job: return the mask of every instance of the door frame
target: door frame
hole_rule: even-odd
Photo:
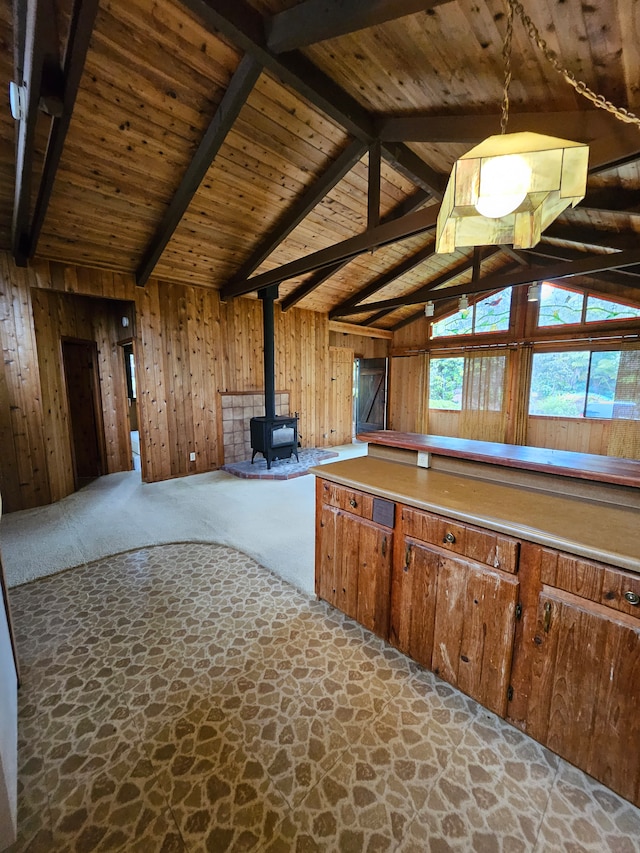
[[[118,340],[119,351],[122,357],[120,360],[120,367],[124,392],[124,399],[129,400],[126,367],[125,363],[126,355],[125,347],[131,345],[133,353],[136,388],[136,400],[139,439],[140,445],[142,439],[140,409],[138,401],[137,391],[139,387],[138,380],[138,366],[136,348],[136,340],[134,337]],[[130,423],[130,413],[127,411],[127,423],[129,428],[126,431],[126,441],[128,452],[128,457],[131,462],[131,466],[130,470],[134,470]],[[140,454],[140,460],[142,465],[142,454]]]
[[[106,451],[106,444],[99,371],[97,342],[93,340],[61,335],[60,341],[63,385],[64,384],[67,409],[68,431],[70,442],[74,481],[74,490],[78,491],[79,485],[76,457],[75,444],[71,419],[71,407],[65,361],[65,347],[67,343],[86,346],[90,351],[93,367],[92,395],[99,461],[100,476],[107,474]]]

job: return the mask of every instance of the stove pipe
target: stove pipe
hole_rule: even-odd
[[[278,295],[278,284],[259,290],[259,296],[263,304],[264,372],[265,406],[265,416],[271,419],[275,418],[275,372],[274,341],[275,337],[274,314],[274,302]]]

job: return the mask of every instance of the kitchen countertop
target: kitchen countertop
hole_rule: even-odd
[[[550,547],[640,573],[640,512],[634,508],[586,500],[580,497],[543,492],[522,485],[501,483],[365,456],[321,465],[310,469],[316,476],[375,495]]]

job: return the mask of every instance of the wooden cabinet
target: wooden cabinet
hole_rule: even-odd
[[[412,507],[385,501],[360,491],[319,479],[317,487],[316,593],[408,655],[623,796],[640,806],[640,575]]]
[[[389,593],[393,539],[392,530],[367,518],[373,515],[373,498],[361,493],[327,484],[332,488],[324,490],[324,498],[328,501],[321,504],[316,542],[317,552],[316,594],[358,621],[373,632],[386,639],[388,634]]]
[[[528,650],[531,683],[525,725],[528,734],[633,802],[640,802],[640,708],[638,704],[640,678],[640,605],[632,603],[640,598],[640,577],[611,567],[541,548],[541,588],[538,598],[535,628]]]
[[[393,566],[390,626],[390,641],[399,649],[502,717],[506,712],[518,599],[518,581],[515,575],[518,542],[465,525],[456,524],[432,514],[404,507],[401,512],[399,551]],[[502,563],[510,570],[506,572],[492,566]],[[422,535],[427,541],[418,540],[408,533]],[[466,559],[469,553],[479,559]]]

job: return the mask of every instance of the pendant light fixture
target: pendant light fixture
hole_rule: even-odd
[[[530,132],[506,134],[509,104],[508,92],[511,79],[511,50],[514,8],[523,9],[515,0],[507,0],[508,16],[503,55],[505,67],[500,135],[491,136],[462,156],[454,165],[443,199],[437,222],[436,253],[448,253],[462,247],[511,244],[516,248],[531,248],[539,242],[542,232],[570,205],[574,206],[585,196],[588,167],[588,146],[582,143]]]

